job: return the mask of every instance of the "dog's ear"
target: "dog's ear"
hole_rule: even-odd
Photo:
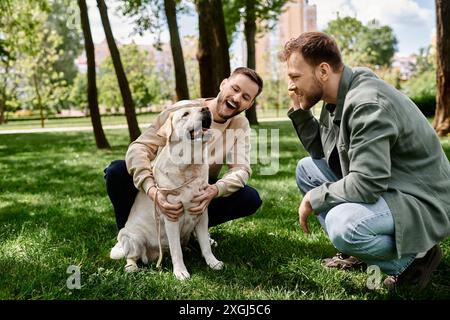
[[[170,113],[170,114],[167,119],[157,132],[157,136],[158,135],[167,139],[165,140],[169,140],[172,134],[173,129],[172,124],[173,113]]]

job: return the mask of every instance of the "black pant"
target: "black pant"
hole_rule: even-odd
[[[107,193],[112,203],[115,212],[116,222],[118,230],[124,227],[127,220],[138,191],[135,187],[132,178],[127,171],[125,161],[123,160],[115,160],[104,170],[105,176]],[[227,197],[219,197],[212,200],[208,207],[209,223],[209,227],[215,226],[224,222],[250,215],[256,212],[262,203],[258,193],[255,189],[245,184],[244,188],[240,189],[234,193]],[[210,179],[209,183],[212,184],[216,182],[216,179]]]

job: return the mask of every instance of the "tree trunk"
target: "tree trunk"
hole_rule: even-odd
[[[107,12],[107,8],[104,0],[97,0],[97,2],[106,38],[116,74],[121,94],[123,100],[130,138],[132,142],[141,134],[138,124],[136,116],[134,104],[126,75],[121,61],[120,54],[114,39],[109,20]]]
[[[164,0],[164,7],[170,34],[170,41],[173,60],[174,63],[177,99],[180,100],[189,99],[189,91],[187,81],[182,47],[181,45],[178,28],[176,13],[176,4],[174,0]]]
[[[81,24],[83,32],[85,48],[87,60],[87,72],[88,104],[90,112],[91,121],[93,128],[97,148],[102,149],[111,149],[102,127],[101,119],[98,104],[97,96],[96,77],[95,54],[95,50],[90,28],[87,6],[85,0],[78,0],[78,4],[80,11]]]
[[[225,30],[225,25],[221,0],[196,0],[196,4],[199,22],[199,45],[197,54],[197,58],[199,62],[201,97],[214,97],[218,94],[221,81],[229,76],[230,72],[230,66],[228,48],[228,43]]]
[[[0,101],[0,125],[4,123],[5,123],[5,119],[4,114],[6,107],[5,109],[5,104],[2,99],[2,101]]]
[[[450,2],[447,0],[436,0],[436,28],[437,32],[436,37],[437,78],[436,112],[433,126],[439,136],[444,136],[450,133],[450,52]]]
[[[6,94],[7,88],[7,82],[9,71],[9,65],[7,62],[6,64],[3,71],[4,75],[4,80],[1,87],[0,92],[1,90],[0,105],[0,125],[4,123],[5,123],[5,119],[4,114],[6,110],[6,100],[7,92]]]
[[[230,63],[229,48],[224,18],[222,0],[213,0],[212,5],[214,17],[214,29],[216,41],[217,54],[217,58],[216,63],[218,63],[220,67],[217,71],[217,75],[218,81],[217,90],[219,90],[219,86],[222,80],[230,76]]]
[[[247,67],[256,70],[256,54],[255,48],[256,28],[255,1],[247,1],[246,3],[245,24],[244,22],[245,31],[244,29],[247,47]],[[244,112],[250,124],[254,125],[258,124],[256,108],[256,99],[251,107]]]
[[[40,112],[40,116],[41,128],[44,128],[44,121],[43,106],[41,97],[39,89],[39,85],[37,80],[36,77],[36,73],[34,73],[32,77],[33,79],[33,83],[36,95],[39,108]]]
[[[0,125],[6,122],[4,114],[6,110],[6,83],[4,88],[2,88],[2,90],[0,100]],[[6,81],[6,76],[5,78],[5,83]]]

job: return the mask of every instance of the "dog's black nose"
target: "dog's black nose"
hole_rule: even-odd
[[[212,121],[211,117],[211,113],[207,107],[203,107],[201,111],[202,115],[202,127],[205,128],[210,128]]]

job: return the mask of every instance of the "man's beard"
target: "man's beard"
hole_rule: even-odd
[[[222,93],[219,93],[217,97],[217,113],[221,119],[222,118],[223,120],[227,120],[237,115],[243,111],[244,110],[237,112],[237,109],[235,110],[230,114],[225,114],[222,112],[222,108],[228,108],[225,104],[226,99],[224,98]]]
[[[320,83],[314,75],[314,82],[313,86],[312,91],[307,93],[305,92],[303,96],[303,100],[302,107],[307,110],[311,108],[321,100],[323,96],[323,91]]]

